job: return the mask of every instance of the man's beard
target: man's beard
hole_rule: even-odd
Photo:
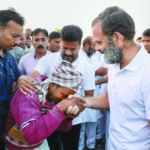
[[[78,53],[77,53],[74,55],[67,55],[61,52],[61,53],[63,60],[65,60],[71,63],[75,60],[76,60],[77,56],[78,58]],[[68,57],[68,58],[67,59],[67,57]]]
[[[89,57],[90,57],[95,53],[95,49],[94,49],[90,47],[89,47],[86,52],[88,56]]]
[[[104,54],[104,58],[106,63],[111,64],[120,63],[120,61],[121,61],[123,57],[122,50],[120,48],[116,47],[113,41],[112,37],[108,36],[107,43],[108,43],[108,47],[105,49]]]

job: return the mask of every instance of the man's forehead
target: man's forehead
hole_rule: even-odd
[[[150,36],[142,36],[142,39],[150,39]]]
[[[94,42],[98,43],[99,42],[103,42],[107,40],[107,36],[103,34],[101,27],[101,23],[99,22],[95,24],[92,28],[92,33],[94,41]]]
[[[21,36],[23,32],[23,26],[22,26],[14,21],[13,22],[12,20],[8,22],[6,28],[5,26],[5,30],[9,31],[10,33],[15,34]]]
[[[66,47],[78,47],[79,45],[79,41],[74,42],[62,41],[61,40],[61,45],[65,46]]]
[[[52,41],[61,41],[61,39],[59,38],[56,38],[52,39]]]
[[[33,38],[49,38],[42,32],[37,33],[39,34],[33,35]]]
[[[19,26],[23,28],[23,26],[22,26],[16,22],[12,20],[11,20],[7,23],[6,28],[14,27],[18,26],[17,27]]]

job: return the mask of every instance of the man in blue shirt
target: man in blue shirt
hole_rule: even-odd
[[[18,78],[21,74],[15,62],[15,60],[14,58],[7,50],[13,49],[15,46],[20,44],[20,36],[22,35],[24,22],[24,18],[18,13],[14,10],[10,9],[8,10],[0,10],[0,148],[1,150],[5,149],[4,143],[2,138],[3,136],[5,124],[6,119],[9,107],[9,104],[13,96],[13,84]]]

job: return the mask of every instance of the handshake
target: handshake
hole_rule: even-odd
[[[66,99],[64,99],[55,105],[66,115],[66,117],[69,119],[73,119],[79,115],[86,107],[87,106],[86,101],[82,98],[71,95]]]

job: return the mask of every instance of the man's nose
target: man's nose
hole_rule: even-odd
[[[20,45],[21,41],[19,36],[18,38],[15,39],[15,43],[16,45]]]
[[[72,55],[71,50],[66,50],[66,54],[68,55]]]
[[[145,41],[144,40],[143,45],[147,45],[147,42]]]
[[[41,40],[39,40],[38,43],[39,45],[43,45],[43,41]]]
[[[96,44],[95,49],[96,51],[100,51],[101,50],[99,46],[97,45]]]

